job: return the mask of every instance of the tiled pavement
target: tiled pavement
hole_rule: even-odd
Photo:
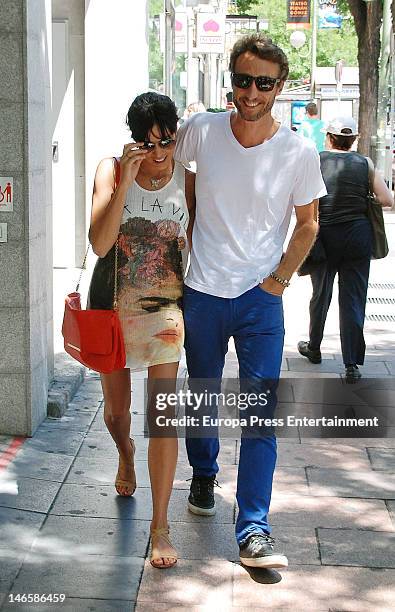
[[[219,480],[222,488],[216,488],[218,511],[214,517],[197,517],[187,512],[185,504],[190,474],[182,439],[174,489],[170,506],[171,535],[181,557],[176,567],[166,571],[154,570],[146,560],[151,502],[146,460],[147,440],[143,437],[142,378],[135,380],[133,392],[133,433],[136,443],[138,489],[132,500],[117,497],[112,484],[116,469],[116,451],[103,424],[100,382],[91,375],[80,389],[62,420],[44,422],[34,437],[25,441],[6,468],[12,438],[0,436],[0,517],[0,607],[2,611],[61,610],[68,612],[116,612],[164,610],[228,611],[283,610],[322,612],[387,612],[395,610],[395,438],[327,438],[303,437],[298,430],[292,437],[279,438],[279,452],[271,509],[273,534],[289,558],[289,568],[281,572],[244,569],[239,563],[234,537],[235,501],[234,496],[239,444],[235,438],[222,441]],[[339,356],[336,314],[329,317],[322,366],[310,366],[293,348],[307,330],[306,310],[310,291],[308,279],[298,279],[285,297],[287,333],[282,376],[303,381],[311,396],[303,408],[311,411],[316,380],[341,377],[342,365]],[[363,377],[379,377],[388,388],[376,397],[377,408],[394,409],[395,323],[367,321],[366,336],[368,351]],[[10,603],[11,595],[65,593],[65,604]],[[383,282],[389,275],[389,262],[373,263],[371,282]],[[236,359],[231,345],[225,375],[236,376]]]

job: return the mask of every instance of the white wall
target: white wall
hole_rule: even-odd
[[[85,0],[86,15],[85,22],[85,118],[87,222],[89,222],[91,197],[94,174],[98,163],[101,158],[120,154],[124,143],[128,142],[130,136],[125,126],[126,113],[135,96],[148,89],[148,47],[147,24],[147,0],[120,0],[110,2],[101,0]]]

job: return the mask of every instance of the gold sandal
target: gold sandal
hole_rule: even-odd
[[[173,567],[177,562],[177,555],[176,553],[164,555],[159,553],[158,549],[154,546],[154,538],[162,538],[174,551],[174,548],[170,540],[169,535],[169,528],[164,527],[162,528],[152,529],[150,533],[151,539],[151,553],[150,562],[153,567],[159,569],[167,569]],[[153,562],[156,560],[160,560],[164,561],[164,559],[169,559],[173,562],[166,564],[157,564]]]
[[[133,473],[131,480],[124,480],[119,477],[119,467],[118,470],[115,481],[115,488],[119,496],[129,497],[133,495],[136,489],[136,476],[134,468]],[[132,447],[132,459],[131,463],[134,467],[135,445],[134,440],[130,438],[130,442]],[[127,493],[120,493],[119,488],[123,487],[127,489]]]

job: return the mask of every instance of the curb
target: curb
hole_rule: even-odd
[[[47,417],[58,419],[64,415],[71,401],[84,380],[86,375],[86,368],[76,361],[66,353],[60,353],[55,355],[54,374],[54,378],[48,390],[47,411]]]

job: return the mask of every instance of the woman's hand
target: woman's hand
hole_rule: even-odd
[[[145,143],[140,142],[138,143],[129,143],[124,146],[122,157],[120,159],[120,182],[124,187],[129,188],[135,180],[140,168],[141,163],[145,158],[148,152],[144,149],[139,148]]]

